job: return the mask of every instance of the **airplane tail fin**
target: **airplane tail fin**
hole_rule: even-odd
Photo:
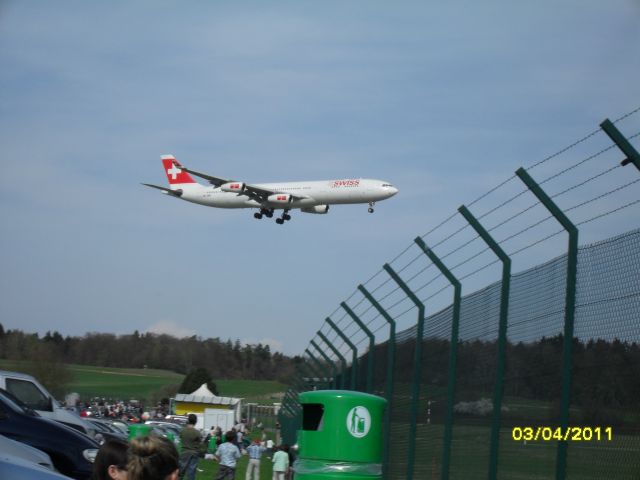
[[[162,155],[161,157],[165,172],[167,176],[168,182],[172,190],[190,184],[192,185],[196,183],[189,173],[183,170],[182,169],[180,164],[173,155]]]

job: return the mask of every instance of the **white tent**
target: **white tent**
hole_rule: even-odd
[[[211,392],[208,388],[205,382],[199,388],[190,394],[191,395],[198,396],[211,397],[215,397],[214,393]]]

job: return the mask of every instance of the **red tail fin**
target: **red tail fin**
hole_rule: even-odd
[[[168,181],[171,186],[182,184],[187,184],[196,183],[189,173],[182,170],[180,165],[173,155],[163,155],[161,158]]]

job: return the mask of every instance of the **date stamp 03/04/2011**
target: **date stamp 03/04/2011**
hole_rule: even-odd
[[[613,437],[613,431],[612,427],[591,427],[577,426],[562,428],[564,427],[555,427],[541,426],[531,427],[528,426],[524,427],[512,427],[512,439],[515,441],[546,441],[573,441],[571,442],[611,441]]]

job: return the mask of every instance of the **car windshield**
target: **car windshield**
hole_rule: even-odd
[[[9,392],[3,389],[0,389],[0,397],[5,405],[11,409],[16,412],[25,414],[33,416],[39,416],[38,413],[33,410]]]

